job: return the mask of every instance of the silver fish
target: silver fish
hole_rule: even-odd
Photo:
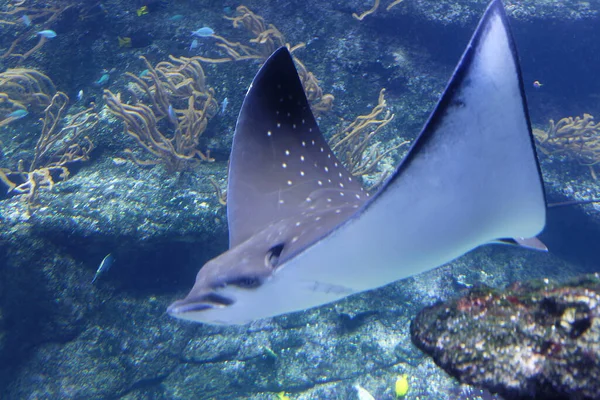
[[[225,97],[222,102],[221,105],[221,114],[223,114],[225,113],[229,102],[227,97]]]
[[[91,283],[93,284],[98,278],[101,275],[108,271],[111,267],[115,260],[113,256],[109,253],[110,254],[106,255],[100,264],[97,270]]]

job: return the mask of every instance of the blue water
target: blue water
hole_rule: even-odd
[[[221,190],[226,188],[227,163],[237,116],[247,89],[269,49],[249,41],[258,35],[232,23],[238,3],[210,1],[57,1],[45,2],[0,2],[0,90],[11,99],[0,104],[0,168],[16,190],[3,181],[0,192],[0,399],[277,399],[280,392],[292,399],[356,399],[358,383],[378,400],[393,399],[396,377],[407,373],[409,381],[408,399],[491,398],[458,384],[411,344],[408,330],[411,319],[425,306],[456,294],[468,284],[481,283],[501,287],[518,280],[545,277],[561,279],[598,270],[600,222],[597,205],[551,208],[542,238],[551,251],[547,255],[502,247],[482,247],[450,264],[418,276],[320,308],[238,327],[219,327],[178,321],[164,313],[168,305],[188,292],[201,265],[228,249],[227,216],[210,178]],[[278,29],[282,36],[272,44],[306,44],[292,53],[315,75],[323,94],[333,94],[333,107],[317,114],[322,133],[330,139],[358,116],[370,113],[385,87],[386,111],[396,116],[372,141],[381,151],[415,138],[441,94],[486,5],[485,1],[405,0],[387,11],[388,0],[360,22],[351,15],[371,9],[371,1],[299,1],[247,2],[248,8]],[[572,1],[532,2],[511,2],[508,11],[518,49],[533,128],[547,129],[549,121],[571,116],[600,115],[600,53],[599,4]],[[174,144],[174,124],[182,122],[190,93],[177,97],[167,90],[174,111],[160,110],[134,82],[149,76],[143,55],[154,69],[171,55],[185,61],[198,55],[207,82],[195,108],[201,109],[206,92],[215,98],[206,108],[206,123],[194,144],[184,146],[187,160],[168,164],[154,146],[127,133],[122,120],[107,111],[105,89],[120,97],[126,105],[146,104],[155,113],[157,129]],[[600,198],[599,182],[575,151],[548,154],[538,151],[549,202]],[[232,58],[216,37],[193,37],[192,32],[208,26],[219,36],[250,49],[250,59],[210,62],[205,59]],[[408,145],[386,156],[364,180],[366,186],[378,182],[398,164]],[[60,114],[56,105],[44,112],[57,90],[71,98]],[[99,264],[110,252],[115,262],[91,284]],[[54,84],[39,77],[26,81],[23,68],[43,72]],[[80,121],[85,131],[81,136],[65,126]],[[45,135],[55,147],[43,152],[39,139]],[[39,42],[41,30],[54,30],[56,37]],[[28,115],[9,121],[10,113],[26,108]],[[27,176],[35,168],[48,175]],[[38,186],[32,193],[30,181],[37,178]]]

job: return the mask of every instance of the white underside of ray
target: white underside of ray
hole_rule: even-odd
[[[522,102],[518,76],[506,31],[499,16],[495,14],[490,21],[461,92],[462,107],[452,107],[438,126],[435,138],[413,160],[362,212],[285,264],[257,290],[251,292],[227,287],[225,293],[245,305],[240,308],[234,306],[205,312],[214,314],[203,317],[230,323],[239,323],[308,308],[333,301],[353,293],[369,290],[425,271],[446,263],[476,247],[498,238],[534,236],[540,232],[545,223],[545,203]]]

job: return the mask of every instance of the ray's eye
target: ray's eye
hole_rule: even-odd
[[[282,252],[284,247],[283,243],[274,246],[270,248],[267,252],[265,256],[265,265],[268,267],[275,268],[278,266],[279,262],[279,258]]]

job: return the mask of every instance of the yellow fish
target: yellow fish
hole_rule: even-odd
[[[132,46],[130,37],[123,37],[119,36],[118,39],[119,47],[124,48],[129,48]]]
[[[409,389],[408,376],[404,374],[398,377],[395,384],[395,395],[397,399],[400,398],[404,398],[406,395]]]
[[[148,7],[147,6],[143,6],[137,10],[136,13],[138,17],[145,15],[149,13]]]
[[[290,397],[286,395],[287,394],[283,391],[280,392],[276,394],[279,400],[290,400]]]

